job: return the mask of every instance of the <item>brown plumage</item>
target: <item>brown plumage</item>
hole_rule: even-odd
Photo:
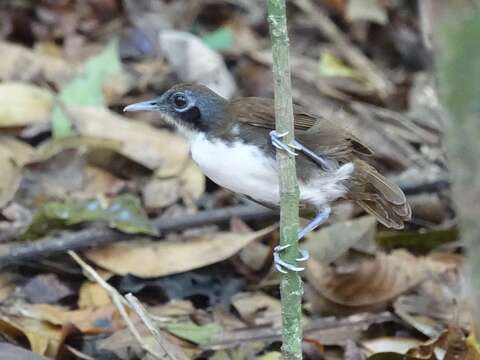
[[[367,163],[364,159],[373,154],[372,150],[346,129],[330,120],[318,117],[309,113],[300,106],[294,106],[294,124],[296,131],[295,138],[301,143],[308,147],[319,155],[336,160],[341,165],[350,162],[354,163],[354,171],[347,184],[348,191],[345,195],[346,199],[354,201],[367,212],[375,216],[379,222],[388,227],[396,229],[403,229],[405,221],[411,219],[411,209],[402,190],[395,184],[388,180],[373,167]],[[228,113],[235,114],[236,121],[253,126],[269,129],[274,129],[275,125],[274,108],[273,100],[260,98],[240,98],[230,102],[228,106]],[[305,163],[312,165],[307,157],[300,155],[297,160],[297,169],[306,168]]]

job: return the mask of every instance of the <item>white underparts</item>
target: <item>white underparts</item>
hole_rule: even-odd
[[[218,140],[211,141],[202,134],[198,134],[190,138],[192,157],[206,175],[214,182],[234,192],[250,196],[258,201],[275,204],[279,204],[279,189],[276,159],[268,157],[259,149],[255,146],[240,142],[228,143]],[[301,201],[308,202],[320,207],[333,201],[345,194],[346,190],[344,183],[351,175],[354,169],[353,163],[347,163],[328,173],[321,171],[307,183],[299,182]]]

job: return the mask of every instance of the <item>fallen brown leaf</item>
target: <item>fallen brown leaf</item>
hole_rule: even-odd
[[[188,159],[189,149],[185,140],[179,136],[174,134],[168,130],[156,129],[149,125],[139,122],[131,121],[106,109],[94,107],[69,107],[67,111],[81,135],[99,137],[122,142],[122,146],[119,152],[128,158],[152,170],[160,168],[165,169],[170,169],[171,173],[178,174],[184,167]]]
[[[120,275],[132,274],[143,278],[158,277],[187,271],[222,261],[228,258],[256,239],[267,234],[272,231],[274,227],[269,227],[260,231],[246,234],[223,232],[208,234],[182,241],[162,241],[140,240],[118,243],[105,248],[86,251],[86,257],[97,265]]]
[[[24,339],[25,339],[34,353],[54,358],[57,355],[62,338],[61,327],[54,326],[40,320],[18,316],[8,316],[0,315],[0,333],[11,339],[15,339],[21,343],[25,343]]]
[[[92,309],[101,307],[106,306],[111,304],[111,300],[109,295],[105,289],[97,283],[86,281],[81,285],[79,292],[78,307],[81,309]]]
[[[306,273],[309,283],[314,289],[317,295],[334,304],[352,308],[371,307],[381,306],[406,291],[417,285],[433,273],[440,273],[459,265],[450,259],[442,260],[441,256],[435,255],[424,257],[416,257],[403,250],[396,250],[389,254],[379,254],[373,259],[365,260],[354,266],[332,268],[322,265],[314,260],[307,262]]]
[[[278,299],[260,292],[253,293],[245,292],[236,294],[232,299],[232,304],[246,322],[254,325],[258,325],[281,326],[281,305]]]
[[[69,310],[61,306],[45,304],[33,305],[30,310],[30,314],[50,324],[58,326],[65,326],[71,323],[83,333],[88,334],[97,334],[115,331],[124,327],[124,323],[117,311],[115,305],[108,305],[94,309],[90,308],[77,310]]]

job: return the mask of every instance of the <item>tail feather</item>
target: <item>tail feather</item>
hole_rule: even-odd
[[[404,226],[404,222],[410,220],[411,216],[411,209],[402,190],[395,184],[391,182],[383,176],[374,168],[361,160],[356,160],[354,173],[352,177],[350,189],[348,197],[353,200],[366,211],[376,217],[380,223],[388,227],[401,230]]]

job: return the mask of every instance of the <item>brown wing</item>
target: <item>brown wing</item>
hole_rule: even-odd
[[[241,98],[230,101],[229,108],[230,112],[235,114],[237,121],[243,122],[255,126],[274,129],[275,127],[274,103],[273,99],[263,98]],[[294,105],[294,125],[296,130],[306,130],[313,126],[317,120],[316,116],[311,115],[302,108],[300,106]]]
[[[317,143],[323,144],[328,147],[332,141],[337,143],[346,141],[351,146],[353,151],[366,155],[372,155],[373,151],[347,130],[331,121],[325,119],[320,116],[313,115],[301,106],[294,105],[294,126],[296,130],[314,130],[309,133],[314,133],[323,139],[317,139]],[[261,98],[239,98],[231,101],[229,105],[230,112],[235,114],[237,118],[236,120],[254,126],[262,127],[274,130],[275,126],[274,103],[273,99]],[[339,137],[343,138],[340,141]]]

